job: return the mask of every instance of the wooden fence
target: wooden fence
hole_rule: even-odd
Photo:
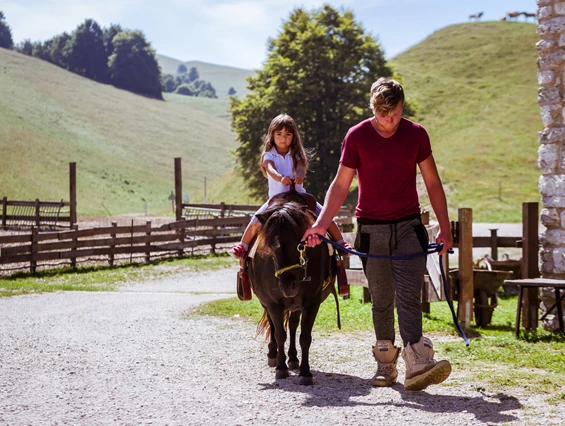
[[[70,230],[54,232],[39,232],[38,227],[33,227],[30,233],[0,236],[0,271],[4,270],[3,265],[17,265],[9,269],[29,269],[33,274],[39,266],[45,266],[50,262],[57,262],[57,265],[68,264],[74,267],[83,259],[99,262],[106,262],[112,267],[116,261],[132,261],[132,255],[141,256],[148,263],[152,256],[184,256],[189,248],[192,254],[197,247],[215,254],[218,245],[238,242],[244,230],[251,218],[250,214],[235,216],[223,217],[184,219],[157,227],[153,227],[150,221],[142,225],[119,226],[115,223],[108,227],[80,229],[76,226]],[[343,206],[336,221],[343,226],[353,226],[350,210]],[[242,211],[254,206],[232,206],[234,210]],[[217,205],[205,205],[206,208],[216,209]]]
[[[70,203],[62,200],[58,202],[52,201],[41,201],[37,199],[34,201],[20,201],[8,200],[7,197],[3,197],[0,205],[1,211],[0,213],[2,229],[30,229],[32,226],[42,230],[53,230],[62,227],[71,228]]]
[[[215,253],[218,244],[238,242],[251,216],[239,217],[181,221],[174,222],[158,227],[152,227],[151,222],[141,225],[119,226],[115,223],[108,227],[85,229],[75,229],[57,232],[40,232],[34,227],[30,233],[15,235],[0,236],[0,265],[15,264],[27,264],[31,272],[35,272],[39,264],[51,261],[65,261],[75,267],[80,259],[97,257],[97,261],[107,262],[112,266],[120,255],[120,260],[130,260],[134,254],[143,255],[145,261],[150,262],[152,254],[183,256],[185,249],[193,249],[200,246],[209,246],[211,252]],[[15,269],[28,268],[24,266]]]

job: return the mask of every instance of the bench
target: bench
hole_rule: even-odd
[[[523,279],[507,280],[503,282],[506,284],[517,285],[519,289],[518,298],[515,333],[518,338],[519,335],[522,307],[523,294],[525,289],[534,288],[554,288],[556,303],[548,309],[548,310],[541,318],[542,321],[553,309],[557,308],[559,327],[562,334],[564,331],[563,313],[561,304],[563,299],[565,296],[565,292],[560,293],[560,290],[565,290],[565,280],[550,279],[544,278],[533,278],[531,279]],[[524,312],[525,316],[530,317],[528,312]],[[537,305],[536,307],[535,317],[537,318]]]

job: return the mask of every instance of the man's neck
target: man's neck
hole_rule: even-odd
[[[397,131],[400,124],[400,120],[397,125],[392,128],[385,128],[377,121],[375,117],[374,117],[370,120],[373,127],[377,132],[379,135],[385,138],[389,138],[393,136],[396,132]]]

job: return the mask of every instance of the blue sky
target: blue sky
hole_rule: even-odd
[[[421,41],[436,30],[457,23],[468,22],[469,15],[484,11],[483,20],[498,20],[511,11],[535,12],[537,8],[535,0],[362,0],[327,1],[305,0],[295,2],[276,0],[99,0],[80,1],[71,0],[1,0],[0,8],[6,16],[16,43],[26,39],[43,41],[65,31],[70,32],[87,18],[94,18],[102,27],[117,22],[125,28],[142,30],[157,52],[183,61],[196,60],[247,69],[260,68],[266,57],[266,42],[269,37],[276,37],[292,9],[299,6],[309,9],[320,7],[324,3],[353,10],[357,20],[365,29],[379,40],[389,59]]]

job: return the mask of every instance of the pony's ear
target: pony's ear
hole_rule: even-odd
[[[264,213],[262,214],[256,214],[255,216],[262,225],[264,225],[268,219],[270,215],[265,215]]]

